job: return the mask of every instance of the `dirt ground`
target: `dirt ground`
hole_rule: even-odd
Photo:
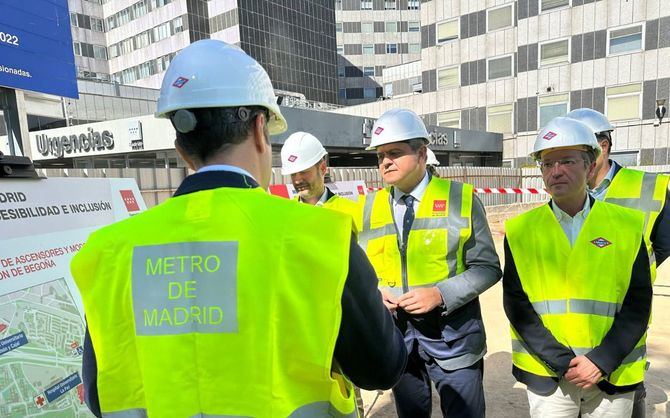
[[[501,418],[511,417],[518,418],[528,417],[528,404],[524,385],[517,383],[511,373],[511,347],[507,321],[502,305],[502,284],[499,282],[480,297],[487,334],[488,353],[485,357],[485,392],[488,417]],[[659,268],[654,290],[653,318],[647,342],[648,358],[651,365],[646,377],[647,395],[647,417],[660,418],[670,418],[670,320],[670,260]],[[391,390],[380,395],[372,407],[378,392],[363,391],[365,410],[369,417],[383,418],[396,416]],[[502,257],[502,228],[497,219],[491,219],[491,227],[498,252]],[[433,417],[441,417],[436,393],[433,391]]]

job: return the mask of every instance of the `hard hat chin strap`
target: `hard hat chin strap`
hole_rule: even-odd
[[[194,131],[199,121],[208,127],[214,119],[219,123],[226,123],[247,122],[253,115],[252,109],[242,106],[235,108],[197,109],[198,117],[193,111],[185,109],[178,109],[170,118],[174,128],[179,132],[184,134]]]

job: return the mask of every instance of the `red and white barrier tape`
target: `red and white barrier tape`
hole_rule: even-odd
[[[481,194],[543,194],[547,194],[546,190],[542,189],[530,188],[474,188],[475,192]],[[369,187],[368,190],[370,192],[381,190],[381,188],[376,187]]]

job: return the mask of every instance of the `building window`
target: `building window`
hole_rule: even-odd
[[[373,1],[371,0],[361,0],[361,10],[372,10],[373,8],[372,3],[373,5]]]
[[[419,10],[420,8],[420,0],[408,0],[408,10]]]
[[[346,99],[346,89],[342,88],[343,89],[339,89],[339,99]]]
[[[569,4],[569,0],[541,0],[541,11],[544,12],[550,10],[570,5]]]
[[[643,48],[643,33],[642,24],[630,27],[620,29],[610,30],[608,36],[609,42],[608,44],[609,54],[616,54],[630,52],[641,51]]]
[[[555,117],[564,116],[568,113],[568,101],[569,99],[568,94],[560,94],[562,95],[547,96],[539,98],[539,124],[538,129],[542,128]]]
[[[78,42],[73,42],[73,47],[74,53],[76,56],[80,56],[82,55],[81,48],[81,44]]]
[[[421,47],[420,43],[409,43],[408,46],[408,53],[411,54],[416,54],[421,53]]]
[[[488,16],[487,20],[488,24],[488,31],[492,31],[512,26],[513,21],[512,16],[513,16],[512,9],[513,6],[511,4],[506,6],[488,11]]]
[[[457,65],[456,67],[444,68],[438,70],[438,89],[445,89],[454,88],[459,86],[459,68]]]
[[[90,20],[91,24],[91,30],[100,32],[104,32],[104,21],[101,19],[96,18],[92,16]]]
[[[391,98],[393,95],[393,84],[391,83],[386,83],[384,86],[384,96],[388,98]]]
[[[343,32],[343,23],[341,22],[337,22],[336,25],[336,32],[340,33]]]
[[[364,92],[364,98],[368,99],[369,98],[376,98],[376,88],[372,87],[373,88],[364,88],[363,94]]]
[[[343,66],[338,66],[338,77],[345,77],[345,67]]]
[[[362,47],[362,51],[363,55],[374,55],[374,45],[372,44],[364,44]]]
[[[461,111],[450,111],[448,112],[441,112],[437,114],[437,125],[441,127],[445,127],[457,129],[460,129]]]
[[[368,76],[370,77],[375,75],[375,70],[374,66],[364,66],[363,69],[363,74],[364,76]]]
[[[397,32],[397,22],[395,21],[387,21],[385,24],[385,32],[393,33]]]
[[[396,1],[397,0],[385,0],[385,10],[394,10],[397,8]]]
[[[421,93],[422,91],[422,77],[420,76],[416,76],[418,77],[413,77],[409,79],[409,83],[414,93]]]
[[[441,22],[437,24],[437,42],[438,44],[447,42],[453,40],[458,39],[458,25],[459,19],[455,19],[453,20]]]
[[[78,27],[78,23],[77,14],[75,13],[70,13],[70,18],[71,26]]]
[[[641,119],[641,107],[642,83],[637,83],[626,85],[607,88],[606,107],[607,118],[611,121],[616,121],[636,119]]]
[[[364,33],[373,33],[374,31],[374,26],[373,22],[362,22],[361,25],[361,32]]]
[[[504,104],[506,105],[490,106],[487,110],[487,131],[501,133],[513,133],[513,128],[512,118],[513,114],[513,104]]]
[[[342,10],[342,0],[335,0],[335,10]]]
[[[488,80],[493,80],[512,76],[512,56],[507,56],[505,57],[497,58],[488,60]]]
[[[389,54],[396,54],[397,52],[397,44],[395,43],[387,43],[386,46],[386,53]]]
[[[96,59],[107,59],[107,52],[105,47],[104,46],[100,46],[94,45],[93,48],[93,57]]]
[[[343,55],[344,51],[344,46],[342,45],[337,45],[337,54]]]
[[[109,58],[113,58],[118,56],[119,54],[118,44],[112,44],[111,46],[110,44],[108,55],[109,53]]]
[[[420,32],[421,28],[420,23],[419,21],[409,21],[408,24],[408,31],[411,32]]]
[[[546,66],[569,61],[569,43],[568,38],[564,40],[548,42],[540,45],[540,66]]]

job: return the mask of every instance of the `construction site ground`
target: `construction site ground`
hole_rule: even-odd
[[[488,353],[485,357],[484,380],[487,416],[495,418],[523,418],[529,416],[525,386],[517,382],[512,375],[511,348],[509,333],[509,325],[502,306],[502,282],[499,282],[480,297],[487,336]],[[648,336],[647,344],[648,360],[651,364],[646,376],[647,397],[646,404],[646,416],[656,418],[670,418],[670,260],[658,268],[658,276],[654,286],[653,317]],[[378,396],[378,392],[363,391],[362,395],[367,416],[379,418],[397,417],[391,391],[389,390]],[[512,208],[488,208],[490,225],[501,262],[504,264],[503,253],[504,219],[529,207],[516,206]],[[433,417],[441,417],[437,394],[433,389]]]

